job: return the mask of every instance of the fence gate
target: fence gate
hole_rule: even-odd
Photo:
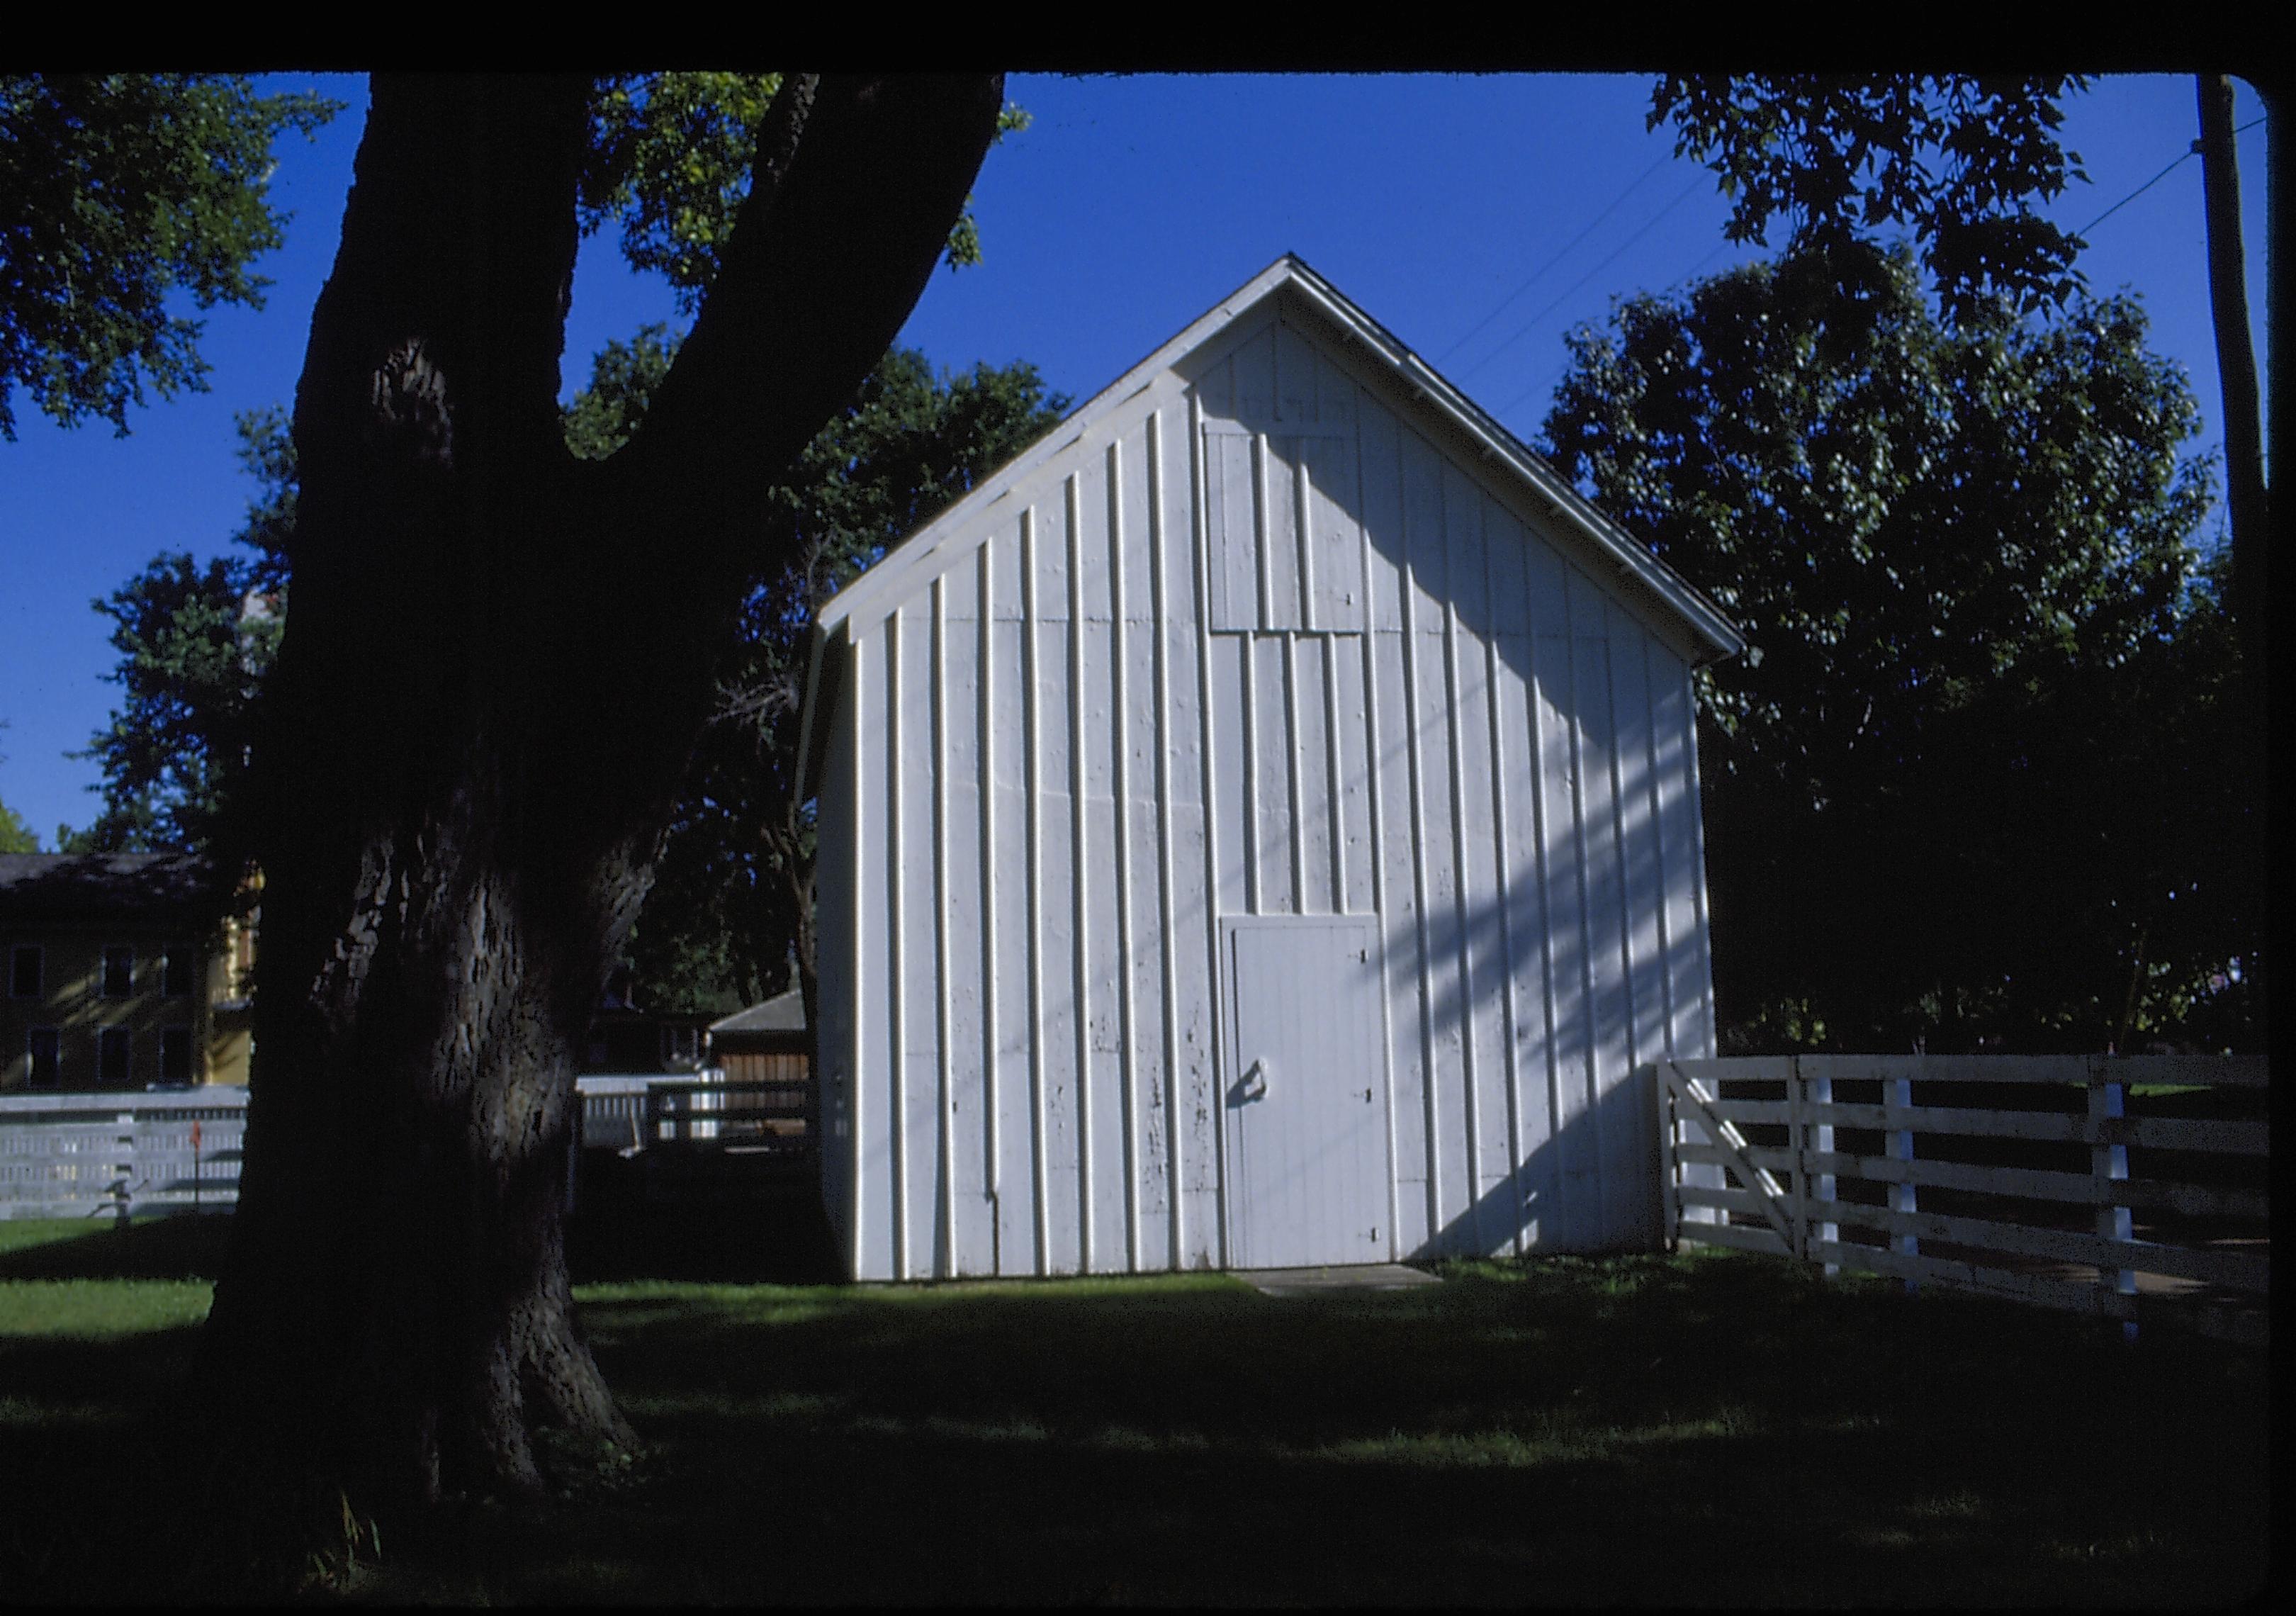
[[[1755,1150],[1719,1098],[1718,1076],[1694,1074],[1691,1068],[1717,1063],[1669,1062],[1656,1067],[1661,1126],[1666,1232],[1669,1247],[1685,1238],[1777,1255],[1807,1256],[1806,1223],[1798,1212],[1804,1175],[1799,1156],[1783,1182],[1770,1167],[1755,1163]],[[1732,1213],[1744,1214],[1747,1224],[1733,1225]]]

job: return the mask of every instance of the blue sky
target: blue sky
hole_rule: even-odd
[[[1659,291],[1763,255],[1724,240],[1726,205],[1706,169],[1672,156],[1669,133],[1644,130],[1648,78],[1583,75],[1058,78],[1027,75],[1007,87],[1035,121],[991,153],[974,193],[986,262],[956,274],[939,270],[901,336],[943,367],[1033,360],[1053,389],[1086,399],[1283,251],[1295,251],[1523,438],[1534,437],[1564,362],[1563,332],[1638,291]],[[62,432],[19,399],[20,441],[0,451],[0,795],[51,847],[58,824],[86,824],[98,809],[94,765],[73,759],[119,702],[106,619],[90,608],[162,551],[225,552],[252,488],[234,463],[234,413],[291,399],[316,296],[331,264],[366,102],[363,79],[284,77],[280,88],[316,86],[351,105],[313,142],[283,140],[274,193],[294,214],[285,247],[259,266],[275,282],[264,312],[219,308],[206,316],[212,390],[136,412],[124,439],[100,425]],[[2189,76],[2105,78],[2065,103],[2064,138],[2089,173],[2047,210],[2079,231],[2174,163],[2174,168],[2092,229],[2081,265],[2095,291],[2134,291],[2148,310],[2154,349],[2186,367],[2204,418],[2195,451],[2218,442],[2220,404],[2206,278],[2200,167],[2194,85]],[[581,386],[599,345],[675,312],[667,287],[626,269],[608,233],[585,243],[562,372],[568,393]],[[2265,362],[2265,136],[2261,125],[2239,138],[2256,352]],[[2242,85],[2235,125],[2260,118],[2261,103]]]

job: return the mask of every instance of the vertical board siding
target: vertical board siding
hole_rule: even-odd
[[[1040,1014],[1037,1038],[1042,1087],[1045,1204],[1039,1218],[1046,1230],[1049,1273],[1078,1273],[1086,1233],[1083,1221],[1082,1147],[1078,1051],[1084,1035],[1078,989],[1085,943],[1078,928],[1080,809],[1077,800],[1080,693],[1072,678],[1073,633],[1068,488],[1066,485],[1037,506],[1037,714],[1040,889],[1038,900]]]
[[[1614,714],[1618,730],[1619,819],[1625,892],[1623,904],[1629,1002],[1628,1022],[1630,1069],[1660,1058],[1666,1054],[1670,986],[1666,970],[1664,919],[1667,875],[1652,773],[1657,749],[1648,664],[1649,636],[1613,603],[1609,609]],[[1656,1137],[1655,1090],[1631,1083],[1626,1087],[1630,1126],[1643,1141]],[[1644,1194],[1633,1214],[1638,1237],[1654,1243],[1660,1236],[1660,1204],[1655,1183],[1639,1185]]]
[[[1564,598],[1564,572],[1558,563],[1551,576],[1553,616],[1546,619],[1534,596],[1535,622],[1550,621],[1559,631],[1534,635],[1534,726],[1539,760],[1536,782],[1542,810],[1541,849],[1546,875],[1551,1108],[1557,1139],[1558,1185],[1554,1243],[1563,1250],[1587,1250],[1599,1243],[1599,1141],[1592,1105],[1595,1064],[1586,896],[1586,841],[1578,782],[1578,750],[1571,705],[1575,679]]]
[[[995,590],[996,538],[978,549],[973,570],[972,660],[975,697],[970,741],[974,765],[969,801],[977,817],[970,904],[977,923],[979,948],[971,967],[978,972],[977,1021],[973,1028],[979,1061],[978,1079],[968,1091],[978,1110],[980,1235],[964,1247],[972,1271],[994,1276],[1002,1271],[1004,1227],[1001,1210],[1004,1067],[1000,1046],[998,988],[1005,978],[999,953],[996,872],[1017,865],[1004,854],[999,840],[1001,783],[992,747],[1003,722],[1000,703],[1012,685],[1009,672],[999,677],[998,663],[1003,652]]]
[[[1628,993],[1625,869],[1620,834],[1616,727],[1605,599],[1587,576],[1574,569],[1570,575],[1573,687],[1585,865],[1585,903],[1589,988],[1595,1055],[1593,1094],[1602,1231],[1631,1227],[1636,1198],[1630,1173],[1645,1149],[1645,1137],[1634,1128],[1634,1098],[1624,1083],[1609,1080],[1609,1073],[1631,1070],[1631,1005]]]
[[[1699,988],[1692,872],[1697,855],[1693,819],[1697,808],[1687,793],[1686,722],[1691,694],[1688,669],[1661,644],[1646,640],[1652,742],[1652,777],[1661,869],[1665,878],[1660,915],[1667,1012],[1663,1054],[1674,1058],[1694,1058],[1688,1052],[1696,1037]]]
[[[1128,522],[1125,444],[1119,439],[1108,445],[1105,554],[1111,596],[1114,643],[1111,660],[1114,761],[1112,790],[1116,848],[1112,868],[1116,913],[1113,968],[1117,1005],[1111,1065],[1118,1091],[1121,1177],[1117,1197],[1120,1211],[1114,1231],[1125,1268],[1136,1272],[1141,1267],[1141,1197],[1142,1106],[1136,1066],[1153,1053],[1144,1049],[1136,1014],[1139,930],[1136,921],[1134,894],[1139,884],[1133,779],[1136,772],[1134,695],[1139,683],[1136,662],[1140,636],[1134,632],[1127,585],[1138,522]]]
[[[1628,1077],[1635,1062],[1712,1050],[1692,669],[1669,643],[1572,562],[1488,472],[1296,324],[1267,317],[1078,432],[1021,496],[973,517],[977,535],[856,637],[823,780],[824,1029],[832,1225],[859,1277],[1122,1272],[1215,1266],[1235,1259],[1221,1006],[1223,923],[1366,919],[1365,1071],[1379,1093],[1387,1197],[1375,1256],[1604,1248],[1652,1237],[1651,1116]]]
[[[1510,1251],[1522,1251],[1524,1218],[1522,1190],[1518,1173],[1523,1132],[1520,1108],[1515,894],[1517,882],[1510,867],[1515,844],[1510,834],[1505,712],[1513,684],[1500,668],[1502,608],[1510,596],[1502,554],[1520,566],[1521,534],[1508,529],[1495,504],[1482,500],[1487,622],[1481,631],[1488,745],[1481,766],[1489,787],[1490,848],[1494,902],[1498,919],[1496,1013],[1498,1045],[1491,1062],[1504,1129],[1495,1124],[1486,1131],[1485,1192],[1506,1222],[1499,1241]],[[1520,602],[1519,587],[1511,595]]]
[[[893,634],[898,649],[898,735],[890,738],[899,782],[898,857],[903,865],[896,916],[900,966],[896,978],[898,1014],[906,1055],[901,1072],[896,1138],[900,1155],[898,1264],[901,1277],[921,1277],[939,1273],[947,1243],[942,1226],[940,1004],[941,998],[936,824],[938,700],[934,613],[931,591],[897,613]]]
[[[1380,914],[1377,882],[1376,745],[1369,693],[1368,634],[1328,641],[1325,649],[1332,713],[1330,768],[1339,782],[1333,809],[1335,908],[1345,915],[1369,915]]]
[[[1259,900],[1253,913],[1266,915],[1301,914],[1300,861],[1298,841],[1299,746],[1291,636],[1275,634],[1251,636],[1248,652],[1255,701],[1254,793],[1257,830]]]
[[[1144,422],[1141,486],[1147,587],[1138,597],[1148,601],[1146,626],[1151,660],[1150,706],[1138,733],[1152,737],[1155,815],[1157,982],[1151,1002],[1158,1006],[1160,1062],[1153,1070],[1147,1150],[1142,1165],[1144,1223],[1160,1210],[1164,1216],[1142,1233],[1144,1267],[1185,1267],[1185,1233],[1182,1179],[1184,1065],[1180,1049],[1180,939],[1177,929],[1175,777],[1183,768],[1182,747],[1187,729],[1175,699],[1175,598],[1170,574],[1169,508],[1165,486],[1166,440],[1161,413],[1152,413]]]
[[[1046,1057],[1050,1039],[1046,1010],[1046,979],[1050,971],[1046,938],[1045,813],[1047,799],[1043,740],[1045,695],[1038,667],[1043,651],[1037,512],[1032,508],[1022,514],[1021,563],[1023,719],[1020,735],[1023,749],[1026,860],[1028,1015],[1021,1032],[1029,1065],[1029,1148],[1032,1269],[1040,1276],[1054,1271],[1049,1227],[1052,1212],[1047,1131]]]
[[[1256,865],[1258,851],[1248,751],[1254,725],[1254,705],[1247,700],[1246,673],[1250,639],[1240,636],[1208,635],[1201,653],[1207,660],[1206,754],[1209,759],[1210,800],[1207,805],[1216,863],[1210,885],[1213,910],[1223,915],[1257,913]],[[1210,714],[1232,715],[1228,722],[1213,724]]]
[[[951,1272],[970,1276],[996,1272],[996,1232],[991,1188],[996,1137],[989,1005],[994,991],[989,889],[984,876],[996,862],[984,833],[995,828],[986,750],[990,728],[987,710],[995,685],[981,591],[986,571],[984,549],[979,563],[954,568],[941,577],[943,639],[939,664],[943,735],[939,785],[943,816],[939,828],[946,1007],[940,1046],[948,1089],[947,1137],[943,1141]]]
[[[852,700],[857,718],[855,750],[857,857],[869,879],[856,906],[856,1069],[851,1088],[857,1145],[852,1220],[856,1276],[888,1279],[895,1276],[893,1118],[901,1054],[898,1039],[894,903],[898,899],[893,815],[899,798],[888,726],[895,722],[887,697],[890,675],[897,671],[895,641],[881,626],[853,659]]]
[[[1402,434],[1403,516],[1401,540],[1406,557],[1405,682],[1415,767],[1414,824],[1420,886],[1423,1094],[1428,1144],[1430,1252],[1449,1252],[1463,1242],[1459,1220],[1471,1199],[1465,1088],[1468,1066],[1466,1005],[1470,988],[1462,977],[1463,906],[1453,748],[1456,710],[1450,656],[1447,515],[1443,496],[1444,460],[1425,439],[1407,431]]]
[[[1691,800],[1685,811],[1694,841],[1690,875],[1685,881],[1697,924],[1697,945],[1692,964],[1694,1008],[1690,1027],[1690,1052],[1715,1050],[1715,981],[1706,910],[1706,820],[1699,810],[1699,744],[1697,741],[1697,699],[1686,681],[1681,710],[1681,734],[1687,773],[1685,795]]]
[[[1503,542],[1491,547],[1490,577],[1499,615],[1494,644],[1502,672],[1497,718],[1499,774],[1506,783],[1506,849],[1508,898],[1513,915],[1513,1016],[1515,1020],[1515,1199],[1518,1202],[1518,1249],[1529,1252],[1557,1240],[1562,1206],[1562,1139],[1554,1085],[1554,909],[1548,888],[1546,783],[1540,772],[1540,707],[1536,664],[1534,559],[1546,546],[1510,521]]]
[[[1398,1254],[1423,1250],[1430,1235],[1424,1089],[1426,1076],[1423,887],[1414,829],[1421,817],[1406,622],[1411,583],[1398,537],[1404,531],[1399,424],[1388,410],[1366,399],[1360,414],[1359,496],[1365,541],[1369,632],[1365,653],[1372,781],[1378,812],[1374,849],[1382,926],[1390,1151],[1395,1178],[1390,1211]]]
[[[1218,836],[1222,776],[1212,717],[1224,688],[1213,673],[1210,585],[1205,560],[1209,537],[1203,402],[1200,396],[1190,399],[1188,420],[1187,541],[1184,552],[1193,621],[1199,699],[1197,709],[1202,879],[1183,890],[1200,902],[1204,951],[1193,956],[1203,967],[1200,975],[1193,972],[1204,1041],[1197,1047],[1202,1081],[1191,1093],[1188,1120],[1189,1161],[1198,1165],[1186,1180],[1197,1216],[1188,1249],[1208,1252],[1211,1266],[1225,1266],[1228,1257],[1224,1204],[1226,1177],[1225,1128],[1221,1126],[1218,995],[1219,913],[1241,886],[1241,865],[1223,857],[1223,849],[1234,846],[1237,838]]]
[[[1036,996],[1032,980],[1036,952],[1034,769],[1030,735],[1036,702],[1029,681],[1034,667],[1022,562],[1031,539],[1033,518],[1016,518],[998,529],[988,546],[990,717],[985,740],[993,784],[993,866],[983,889],[992,936],[989,990],[995,1146],[990,1164],[997,1274],[1023,1275],[1040,1272],[1037,1224]]]
[[[1320,364],[1315,347],[1294,327],[1287,323],[1274,328],[1275,414],[1282,421],[1297,422],[1316,419]]]
[[[931,693],[934,734],[928,762],[931,781],[933,936],[937,1001],[935,1007],[936,1111],[934,1124],[936,1201],[935,1273],[958,1272],[956,1185],[957,1055],[952,1038],[958,989],[953,985],[951,918],[952,852],[949,837],[951,783],[955,762],[950,742],[950,707],[957,702],[949,669],[948,579],[941,578],[931,585]]]
[[[1232,414],[1235,419],[1265,421],[1275,418],[1276,382],[1275,367],[1277,323],[1270,322],[1239,345],[1232,359]]]
[[[1078,1005],[1075,1038],[1075,1073],[1078,1121],[1079,1269],[1105,1271],[1110,1251],[1124,1248],[1118,1021],[1120,956],[1114,909],[1116,835],[1113,784],[1117,744],[1113,685],[1116,667],[1111,584],[1105,561],[1107,495],[1103,458],[1094,454],[1084,460],[1067,484],[1071,588],[1076,617],[1068,675],[1076,728],[1071,781],[1077,865],[1073,903],[1078,944],[1073,958]]]

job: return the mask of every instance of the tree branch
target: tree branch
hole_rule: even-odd
[[[882,357],[922,293],[995,133],[1002,100],[1002,77],[791,79],[761,141],[758,172],[702,311],[631,443],[608,463],[607,475],[681,537],[680,554],[648,575],[681,593],[701,587],[709,597],[770,559],[742,555],[765,492]]]

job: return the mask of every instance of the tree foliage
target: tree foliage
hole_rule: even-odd
[[[748,189],[761,127],[783,76],[698,71],[611,74],[594,82],[590,105],[590,140],[580,177],[580,217],[585,234],[618,223],[624,255],[635,268],[660,273],[678,292],[682,310],[690,316],[714,276]],[[952,268],[980,261],[979,234],[969,201],[948,238],[945,257]],[[999,116],[996,139],[1028,127],[1027,112],[1008,104]]]
[[[207,367],[196,349],[202,322],[168,312],[170,294],[184,291],[202,309],[222,302],[261,308],[266,281],[248,268],[254,258],[279,245],[287,216],[268,205],[272,142],[283,127],[311,135],[340,104],[312,94],[260,95],[237,75],[0,76],[0,437],[16,438],[11,395],[20,385],[40,409],[65,426],[99,416],[125,435],[128,406],[144,403],[147,384],[163,397],[204,389]]]
[[[0,854],[39,852],[38,837],[14,810],[0,800]],[[0,720],[0,730],[6,727],[6,720]],[[4,754],[0,754],[0,761],[5,761]]]
[[[1948,331],[1930,314],[1910,253],[1798,256],[1623,304],[1604,330],[1581,327],[1544,435],[1555,463],[1749,630],[1751,652],[1702,674],[1701,737],[1718,995],[1733,1047],[2102,1047],[2202,1027],[2210,1040],[2244,1036],[2234,960],[2256,951],[2253,866],[2241,864],[2247,812],[2223,768],[2231,652],[2211,572],[2191,546],[2210,498],[2209,467],[2178,456],[2197,414],[2181,370],[2146,349],[2143,313],[2130,299],[2077,299],[2046,328],[1977,309]]]
[[[2068,76],[2011,78],[1931,73],[1864,78],[1808,74],[1662,78],[1654,88],[1647,127],[1675,126],[1677,155],[1693,155],[1714,169],[1734,205],[1726,230],[1732,241],[1767,244],[1773,217],[1789,225],[1788,250],[1831,258],[1840,246],[1874,241],[1877,228],[1891,225],[1911,232],[1950,324],[1972,317],[1997,298],[2021,311],[2066,305],[2082,285],[2073,261],[2085,243],[2034,212],[2032,198],[2054,198],[2071,179],[2086,180],[2079,155],[2059,146],[2060,99],[2086,87],[2087,79]]]
[[[248,831],[232,811],[242,802],[258,697],[283,629],[296,487],[293,446],[283,411],[275,408],[239,415],[240,461],[259,487],[234,541],[252,554],[216,556],[202,564],[188,553],[164,554],[95,608],[114,620],[110,641],[120,658],[109,677],[124,688],[125,700],[85,752],[102,770],[103,807],[94,823],[70,841],[75,851],[185,850],[209,853],[234,864],[245,853]]]
[[[14,810],[0,800],[0,853],[35,853],[40,850],[37,836]]]

